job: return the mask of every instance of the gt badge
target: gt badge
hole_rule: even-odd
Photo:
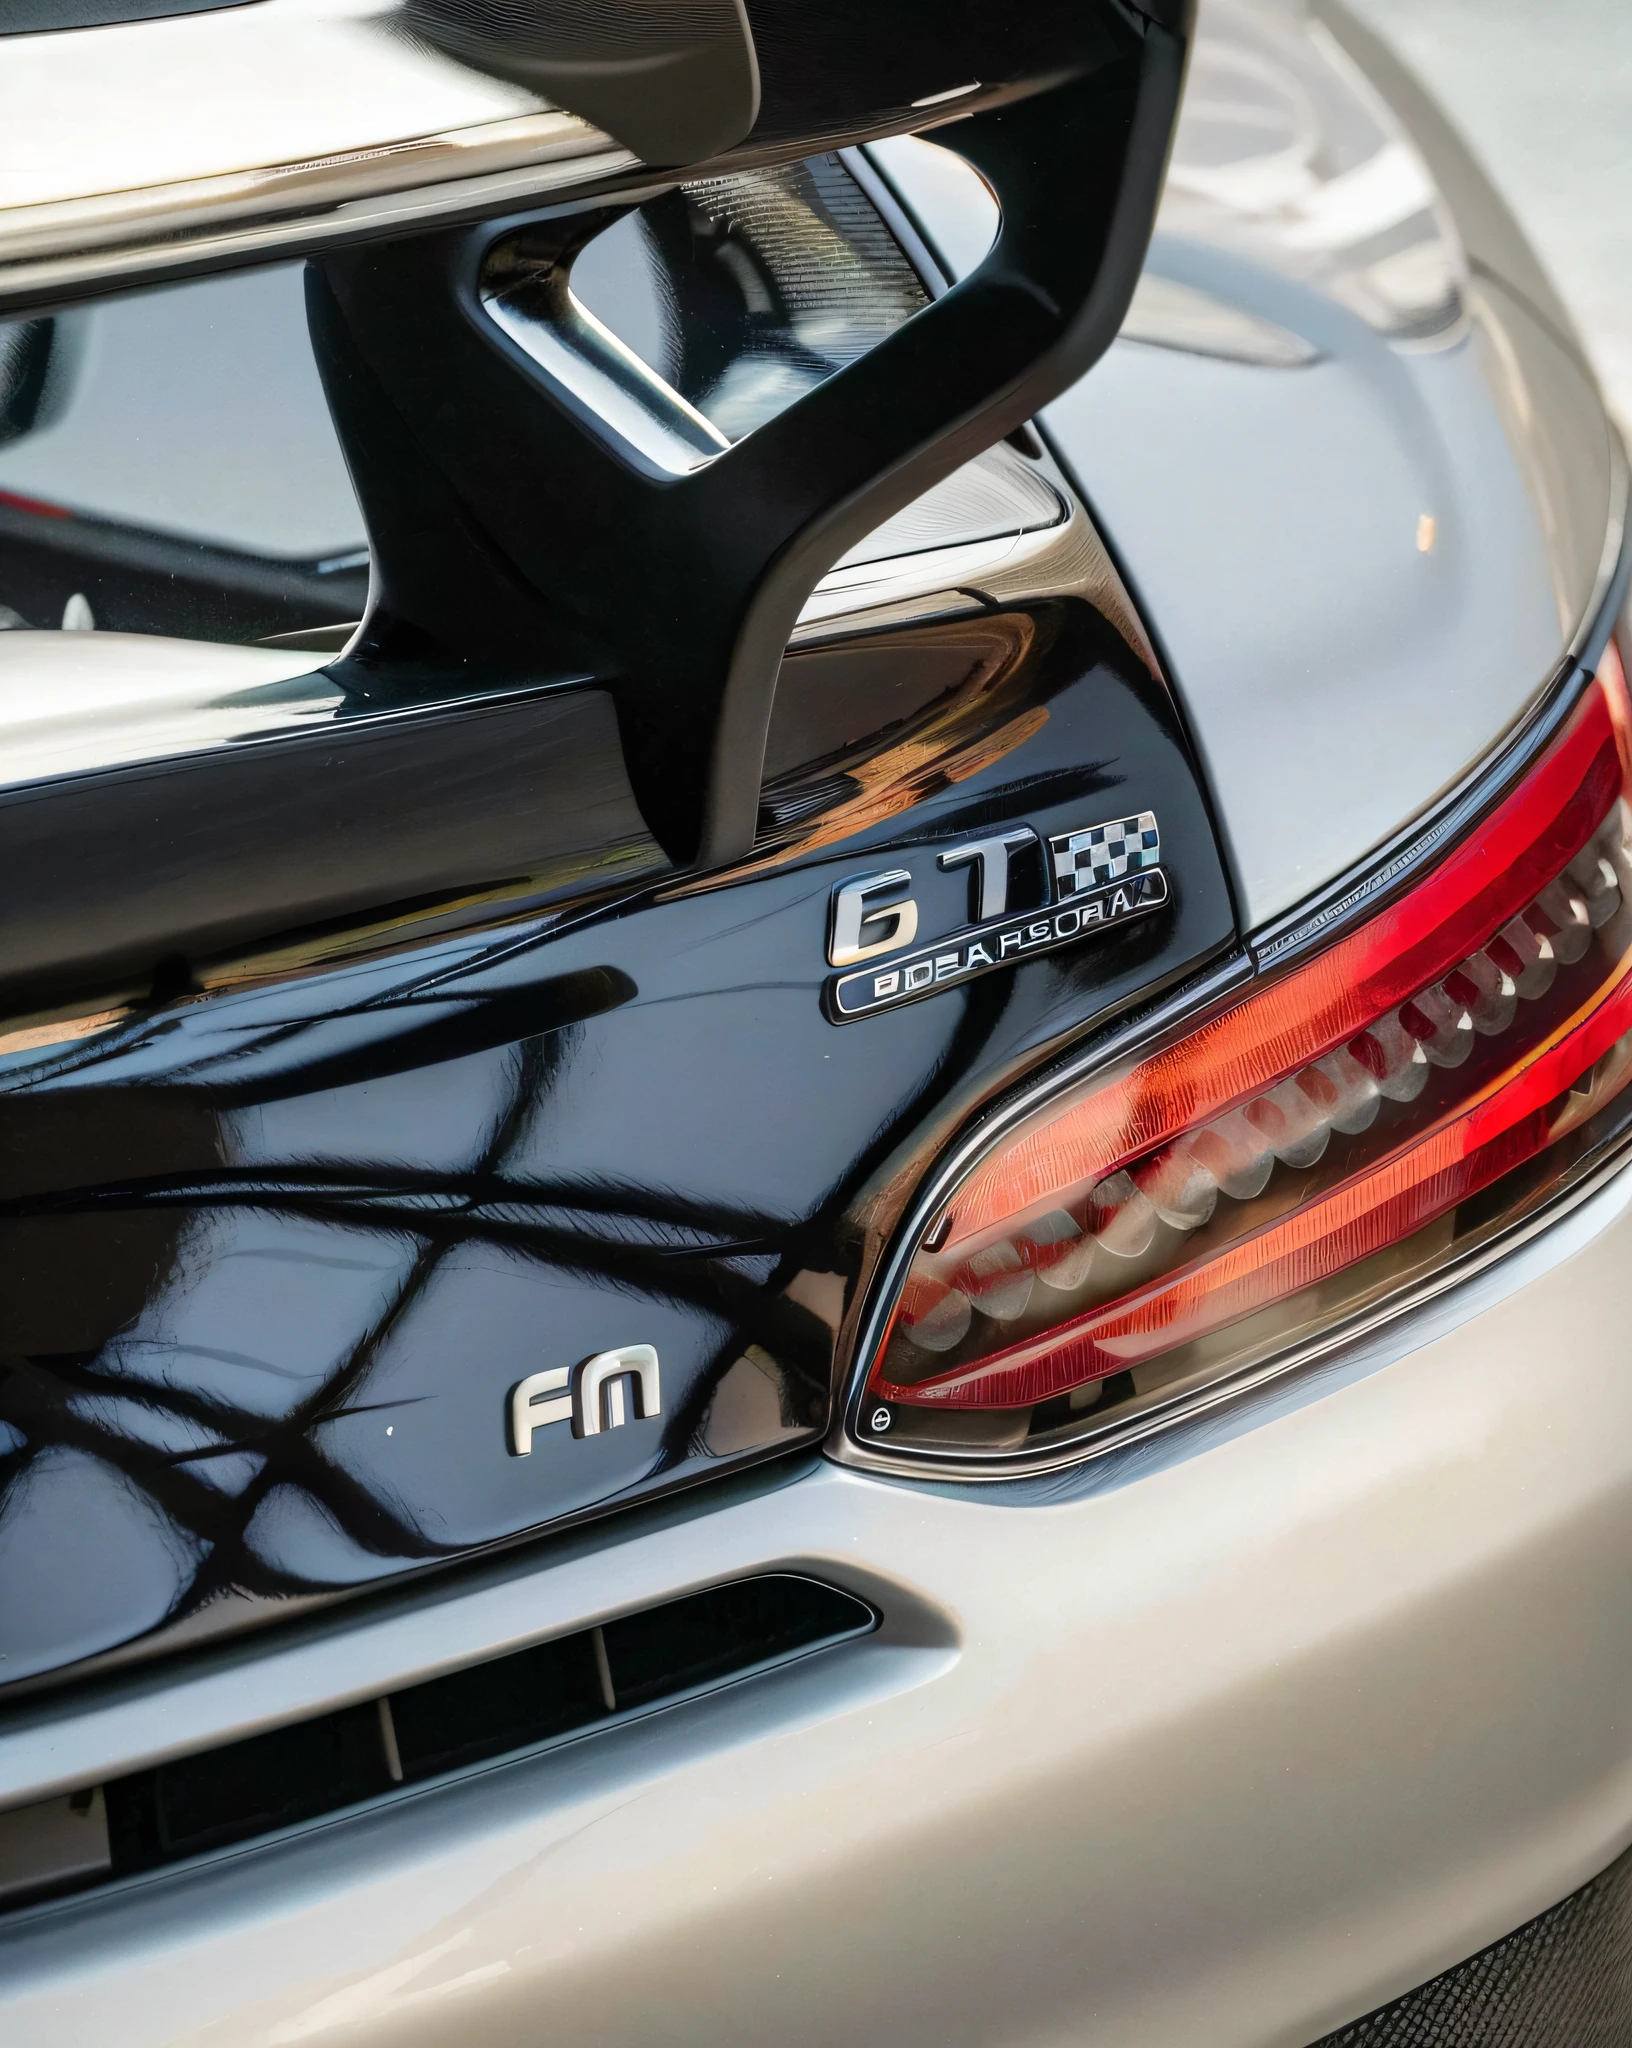
[[[1009,905],[1012,856],[1037,846],[1037,835],[1027,827],[943,851],[936,864],[943,872],[968,867],[971,881],[970,912],[977,921],[936,942],[904,953],[919,933],[919,907],[910,870],[899,868],[847,880],[834,889],[830,912],[828,958],[834,968],[868,967],[831,977],[824,992],[828,1015],[836,1024],[856,1020],[1160,909],[1169,899],[1168,879],[1160,864],[1160,837],[1155,813],[1147,812],[1048,836],[1043,904],[1015,913]]]

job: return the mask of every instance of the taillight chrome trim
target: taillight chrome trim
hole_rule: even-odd
[[[1021,1124],[1080,1085],[1139,1062],[1192,1034],[1249,993],[1330,946],[1401,896],[1519,786],[1591,687],[1596,667],[1627,606],[1619,644],[1632,674],[1632,562],[1625,517],[1628,468],[1619,447],[1611,555],[1591,620],[1526,712],[1430,813],[1280,920],[1248,936],[1241,951],[1028,1078],[979,1117],[934,1166],[898,1220],[865,1288],[850,1347],[840,1358],[842,1392],[826,1450],[841,1463],[900,1477],[994,1483],[1068,1468],[1122,1449],[1315,1364],[1460,1284],[1588,1199],[1632,1154],[1632,1131],[1618,1134],[1585,1159],[1567,1185],[1381,1301],[1367,1304],[1316,1334],[1119,1422],[1112,1420],[1061,1445],[979,1453],[916,1446],[909,1451],[884,1450],[857,1429],[870,1372],[918,1245],[961,1182]]]
[[[1120,1455],[1207,1416],[1236,1407],[1311,1372],[1327,1369],[1341,1355],[1359,1351],[1378,1333],[1464,1286],[1552,1229],[1599,1194],[1632,1160],[1632,1133],[1627,1133],[1558,1195],[1384,1301],[1371,1304],[1319,1334],[1119,1424],[1055,1450],[988,1454],[980,1459],[926,1450],[891,1455],[858,1440],[849,1425],[860,1404],[847,1401],[842,1429],[836,1426],[827,1451],[838,1462],[884,1476],[919,1481],[990,1485],[1041,1477]],[[857,1376],[856,1396],[865,1393],[865,1374]]]

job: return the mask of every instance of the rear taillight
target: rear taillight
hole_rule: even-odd
[[[1621,664],[1611,643],[1594,681],[1522,782],[1424,879],[1363,925],[1150,1056],[1053,1097],[978,1159],[921,1233],[869,1371],[856,1423],[864,1441],[964,1453],[1045,1451],[1230,1377],[1412,1282],[1533,1205],[1599,1151],[1631,1113],[1632,937],[1632,725]]]

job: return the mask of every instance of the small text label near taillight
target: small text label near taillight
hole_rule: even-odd
[[[981,926],[891,963],[835,978],[829,985],[829,1014],[838,1022],[851,1021],[1106,930],[1163,907],[1169,896],[1166,874],[1157,867],[1120,883],[1078,896],[1066,904]]]
[[[904,951],[918,931],[911,872],[903,868],[846,882],[835,889],[830,917],[829,963],[858,970],[830,978],[824,993],[827,1014],[834,1023],[854,1021],[1090,936],[1161,908],[1170,898],[1155,814],[1147,812],[1049,836],[1046,843],[1046,902],[1031,911],[1009,912],[1011,855],[1038,845],[1038,835],[1028,826],[950,849],[937,856],[940,870],[969,869],[974,923],[910,952]]]

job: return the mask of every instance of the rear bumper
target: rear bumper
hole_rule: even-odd
[[[734,1575],[790,1563],[868,1595],[886,1616],[880,1633],[652,1718],[272,1843],[15,1917],[0,1933],[0,2034],[9,2044],[395,2042],[818,2043],[861,2041],[1303,2044],[1469,1955],[1591,1878],[1632,1838],[1632,1172],[1626,1172],[1463,1286],[1298,1380],[1072,1475],[963,1493],[894,1483],[819,1463],[725,1501],[681,1500],[641,1524],[605,1525],[537,1561],[312,1633],[237,1646],[224,1663],[129,1686],[0,1730],[0,1803],[13,1804]]]

